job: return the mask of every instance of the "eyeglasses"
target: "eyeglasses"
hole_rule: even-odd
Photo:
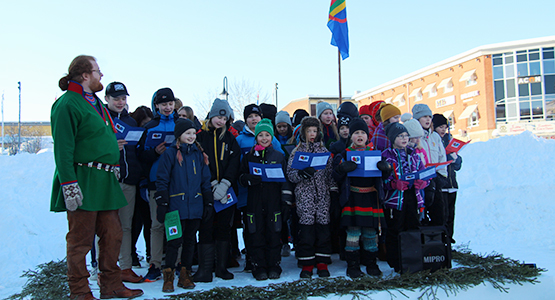
[[[101,76],[104,74],[99,70],[90,70],[93,72],[99,72],[97,73]]]
[[[409,135],[407,134],[402,134],[397,136],[400,138],[403,139],[408,139],[409,137]]]

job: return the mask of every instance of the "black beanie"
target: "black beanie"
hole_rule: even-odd
[[[369,132],[368,126],[365,121],[360,118],[357,117],[352,119],[349,124],[349,133],[352,137],[352,134],[358,130],[363,130],[368,136]]]
[[[442,125],[446,125],[448,124],[448,120],[441,114],[434,114],[432,120],[432,121],[434,128],[437,128]]]
[[[173,92],[170,88],[160,88],[156,93],[154,104],[159,104],[167,102],[175,101],[175,98]]]
[[[385,128],[386,137],[387,136],[391,143],[393,145],[397,136],[404,132],[408,133],[408,132],[405,126],[397,122],[393,123],[389,123]]]
[[[263,114],[260,108],[260,107],[255,104],[250,104],[244,107],[244,120],[246,121],[249,115],[253,113],[259,114],[258,115],[262,118],[263,118]]]
[[[308,112],[306,110],[302,109],[297,109],[294,113],[292,119],[292,126],[295,127],[300,124],[301,124],[302,119],[307,116],[309,116]]]
[[[261,103],[259,106],[260,109],[264,118],[270,119],[273,125],[274,123],[275,125],[275,118],[277,113],[277,109],[275,105],[266,103]]]
[[[194,128],[194,124],[191,120],[182,118],[179,118],[175,123],[174,132],[175,138],[178,139],[180,138],[183,133],[189,129]]]
[[[359,113],[357,108],[355,104],[351,102],[347,101],[341,104],[337,110],[337,115],[341,114],[350,116],[352,118],[351,119],[359,116]]]
[[[349,124],[353,118],[349,115],[345,114],[342,114],[338,113],[337,116],[338,129],[339,129],[343,126],[349,126]]]

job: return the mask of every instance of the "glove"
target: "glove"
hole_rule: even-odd
[[[169,209],[169,193],[166,189],[165,191],[157,191],[154,196],[154,198],[157,204],[156,217],[156,218],[160,223],[164,223],[165,219],[165,216]]]
[[[298,174],[301,178],[306,179],[311,179],[314,175],[316,171],[313,167],[308,167],[304,169],[298,171]]]
[[[212,192],[204,192],[202,193],[203,197],[203,204],[204,202],[202,220],[210,220],[212,217],[214,213],[213,204],[214,200]]]
[[[394,189],[403,191],[408,190],[408,188],[409,182],[400,180],[393,180],[391,183],[391,185]]]
[[[377,163],[377,167],[380,171],[385,172],[391,172],[392,170],[392,169],[391,165],[387,162],[385,158],[381,158],[383,159],[381,160]]]
[[[219,183],[214,186],[213,191],[214,200],[220,201],[223,205],[227,203],[227,192],[231,184],[227,179],[222,179]]]
[[[414,185],[416,189],[421,190],[422,190],[427,187],[428,183],[425,181],[418,179],[416,181],[415,179]]]
[[[62,186],[62,189],[65,203],[67,210],[71,211],[75,211],[78,207],[82,205],[83,195],[79,186],[77,182],[65,185]]]
[[[353,171],[357,168],[357,164],[355,162],[351,161],[344,161],[337,167],[339,172],[345,174]]]
[[[262,176],[250,174],[242,174],[240,177],[240,181],[242,185],[246,187],[249,186],[254,186],[260,184],[262,180],[261,177]]]

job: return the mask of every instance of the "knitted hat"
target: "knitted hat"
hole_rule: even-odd
[[[272,137],[274,134],[273,126],[270,119],[265,118],[258,122],[255,128],[255,138],[260,132],[264,131],[268,132]]]
[[[175,123],[174,132],[175,138],[178,139],[179,139],[182,134],[186,131],[192,128],[195,129],[194,124],[191,120],[187,119],[179,118]]]
[[[358,130],[363,130],[367,135],[369,134],[369,130],[367,125],[365,121],[360,118],[357,117],[357,118],[352,119],[350,123],[349,124],[349,134],[351,135]]]
[[[259,114],[258,115],[262,118],[263,118],[263,114],[260,108],[260,107],[255,104],[250,104],[246,106],[245,106],[243,114],[244,114],[244,120],[246,121],[249,115],[253,113]]]
[[[347,101],[341,104],[337,110],[337,114],[339,117],[339,114],[351,116],[349,117],[353,118],[358,117],[359,115],[356,105],[354,103]]]
[[[413,106],[412,110],[413,118],[417,120],[421,118],[421,117],[428,116],[432,117],[433,114],[429,107],[425,104],[417,104]]]
[[[210,119],[217,116],[223,116],[228,118],[229,119],[231,115],[231,110],[227,101],[217,98],[214,101],[208,116],[208,119]]]
[[[273,124],[274,124],[276,115],[277,113],[277,109],[275,105],[267,103],[261,103],[259,106],[260,109],[264,118],[270,119],[272,123]]]
[[[301,124],[300,133],[300,137],[301,141],[306,141],[306,129],[309,127],[317,127],[318,133],[315,142],[317,142],[321,141],[323,134],[322,135],[322,130],[321,123],[319,119],[315,117],[306,117],[302,119]]]
[[[330,103],[324,102],[318,102],[316,106],[316,117],[319,118],[320,118],[321,115],[325,110],[330,109],[333,113],[333,109]]]
[[[291,126],[292,125],[290,117],[288,112],[286,111],[281,111],[277,113],[275,117],[275,123],[276,125],[280,123],[286,123]]]
[[[372,117],[374,116],[371,113],[370,105],[364,105],[359,108],[359,116],[366,115],[368,115]]]
[[[403,123],[407,122],[408,120],[412,119],[412,114],[407,112],[407,113],[402,114],[401,117],[400,121]]]
[[[292,126],[296,126],[299,125],[304,117],[309,116],[309,114],[306,110],[302,109],[297,109],[294,113],[292,119]]]
[[[409,134],[409,138],[414,138],[421,137],[425,134],[424,133],[423,129],[419,121],[415,119],[411,119],[409,120],[404,122],[403,124],[407,130],[408,134]]]
[[[386,104],[382,106],[381,105],[381,110],[380,115],[382,122],[383,122],[390,119],[391,118],[398,115],[401,115],[401,111],[395,106],[391,104]]]
[[[385,132],[392,145],[395,141],[398,135],[403,134],[401,133],[405,132],[409,133],[404,125],[397,122],[393,123],[389,123],[385,128]]]
[[[338,120],[338,129],[342,127],[343,126],[349,126],[349,124],[353,118],[349,115],[345,114],[340,114],[339,112],[337,116]]]
[[[432,120],[432,121],[434,128],[437,128],[441,126],[442,125],[448,125],[448,120],[441,114],[434,114]]]
[[[173,92],[170,88],[160,88],[156,93],[154,103],[157,104],[164,103],[172,101],[175,101],[175,98]]]

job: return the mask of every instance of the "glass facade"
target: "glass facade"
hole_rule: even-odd
[[[502,53],[492,55],[496,116],[496,122],[529,121],[536,120],[540,121],[547,120],[555,120],[555,47],[546,47]]]

